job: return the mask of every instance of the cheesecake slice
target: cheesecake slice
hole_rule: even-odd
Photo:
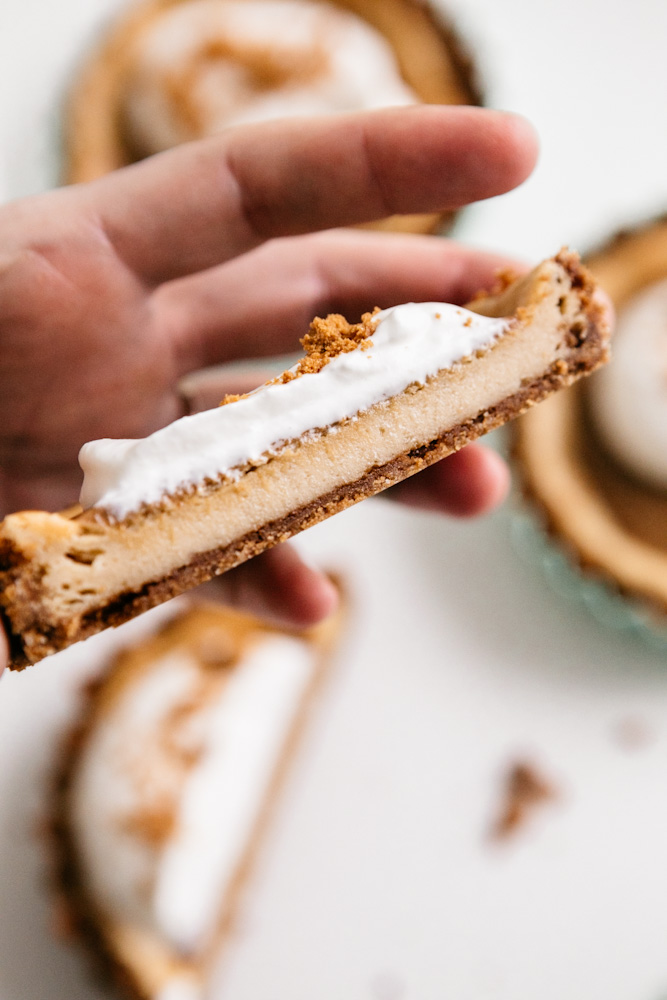
[[[444,303],[412,303],[365,315],[358,325],[336,316],[315,320],[304,340],[306,356],[297,366],[247,396],[225,400],[220,407],[184,418],[141,440],[103,440],[84,445],[80,458],[85,474],[81,497],[84,511],[72,517],[31,510],[10,515],[0,525],[0,610],[9,636],[12,667],[23,667],[111,625],[115,625],[229,569],[323,519],[406,478],[502,424],[562,386],[591,371],[606,359],[608,330],[592,281],[574,253],[562,252],[517,281],[502,280],[496,294],[476,299],[468,309]]]
[[[80,721],[68,738],[57,774],[51,821],[55,884],[61,925],[75,935],[104,979],[130,1000],[203,1000],[210,967],[228,944],[254,860],[266,837],[267,822],[315,693],[324,676],[339,629],[337,617],[309,632],[293,633],[265,627],[254,619],[211,604],[192,605],[151,637],[119,654],[80,705]]]

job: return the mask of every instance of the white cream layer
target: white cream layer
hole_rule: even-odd
[[[598,433],[610,451],[623,466],[646,482],[663,489],[667,487],[667,279],[648,286],[634,297],[619,315],[613,340],[613,361],[595,375],[589,386],[593,415]]]
[[[350,418],[403,391],[409,384],[423,384],[429,377],[490,345],[508,329],[509,320],[485,317],[448,303],[407,303],[379,313],[370,348],[338,355],[317,373],[306,374],[289,382],[263,386],[244,399],[178,420],[146,438],[135,440],[102,439],[83,445],[79,458],[85,476],[80,498],[83,507],[98,506],[121,518],[147,504],[155,503],[185,487],[198,486],[224,475],[234,476],[234,470],[247,464],[260,462],[286,442]]]
[[[171,723],[196,692],[201,668],[184,653],[167,655],[124,691],[91,733],[73,789],[72,816],[77,844],[90,892],[101,913],[115,925],[124,924],[152,934],[176,955],[193,956],[211,943],[230,887],[262,809],[287,738],[315,668],[315,654],[305,641],[274,635],[253,646],[212,701],[179,722]],[[177,802],[175,829],[165,843],[151,843],[133,826],[130,818],[165,800]],[[202,748],[195,764],[184,769],[182,750],[188,747]],[[173,991],[189,989],[195,985],[188,981],[173,983]]]
[[[163,12],[140,37],[133,72],[129,79],[126,109],[131,129],[145,152],[156,152],[197,137],[218,133],[226,127],[296,115],[312,115],[418,103],[418,97],[403,81],[392,48],[381,33],[353,13],[327,3],[302,0],[193,0]],[[173,82],[179,71],[188,88],[190,115],[184,114],[181,102],[173,97]],[[279,71],[275,79],[261,74],[261,65],[268,52]],[[213,43],[219,49],[213,58],[201,58]],[[253,68],[257,59],[260,73]]]

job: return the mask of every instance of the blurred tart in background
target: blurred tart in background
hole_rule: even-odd
[[[450,26],[422,0],[142,0],[113,23],[75,81],[67,111],[65,142],[65,182],[87,181],[146,156],[187,141],[216,134],[226,127],[296,115],[314,115],[417,103],[480,104],[480,96],[469,57]],[[427,215],[391,218],[375,225],[385,228],[431,233],[446,224],[451,216]]]
[[[667,216],[621,233],[588,257],[588,266],[612,300],[617,316],[611,363],[584,383],[557,395],[518,420],[515,431],[515,452],[527,493],[545,513],[550,528],[579,564],[658,612],[655,621],[662,624],[667,607]]]
[[[121,653],[83,701],[79,723],[71,734],[59,765],[52,819],[61,925],[78,937],[104,978],[133,1000],[202,1000],[210,967],[232,931],[241,893],[266,830],[266,821],[312,701],[325,672],[340,627],[337,617],[307,632],[293,633],[268,627],[251,618],[215,605],[193,604],[154,635]]]

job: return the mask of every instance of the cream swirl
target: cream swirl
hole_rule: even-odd
[[[191,0],[168,9],[146,27],[137,40],[126,89],[125,117],[134,142],[141,154],[154,153],[186,141],[217,133],[228,126],[298,115],[312,115],[416,103],[419,99],[403,80],[391,46],[380,33],[355,14],[319,0]]]

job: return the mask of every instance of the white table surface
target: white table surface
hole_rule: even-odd
[[[246,899],[243,918],[211,992],[211,1000],[660,1000],[667,996],[667,671],[663,656],[638,641],[604,629],[582,608],[554,594],[538,569],[521,561],[510,540],[511,507],[479,522],[457,523],[398,510],[383,501],[370,501],[307,533],[299,543],[313,558],[345,572],[355,597],[352,622],[331,683],[309,731]],[[667,208],[667,131],[665,124],[667,4],[654,0],[617,5],[587,0],[449,0],[484,68],[490,104],[525,112],[542,135],[542,157],[534,177],[515,193],[471,209],[457,234],[470,242],[536,259],[567,243],[584,249],[622,224]],[[0,1000],[79,1000],[103,997],[83,973],[78,955],[52,939],[39,822],[55,746],[72,711],[77,685],[109,648],[148,627],[145,618],[0,684]],[[59,102],[78,55],[118,0],[0,0],[0,193],[7,198],[54,184]],[[508,843],[492,844],[487,833],[498,807],[502,777],[514,759],[534,760],[560,794]],[[636,722],[645,738],[632,750],[618,739],[619,727]]]

